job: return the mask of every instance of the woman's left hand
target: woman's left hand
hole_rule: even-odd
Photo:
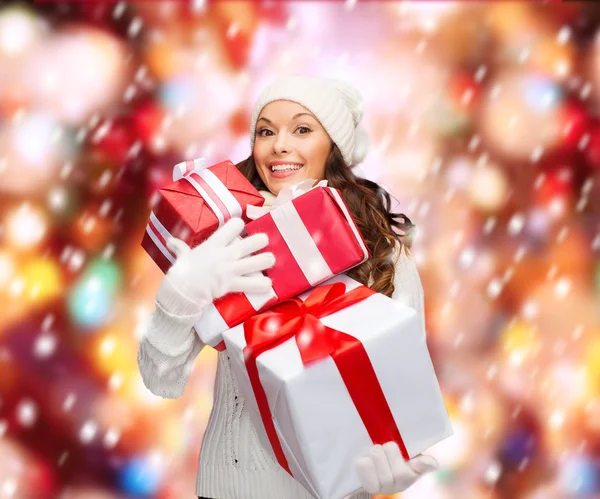
[[[405,461],[400,452],[398,445],[394,442],[388,442],[382,445],[374,445],[365,456],[356,461],[357,472],[363,489],[370,494],[380,494],[389,495],[404,491],[420,478],[424,474],[438,468],[438,462],[432,456],[420,454],[409,461]]]

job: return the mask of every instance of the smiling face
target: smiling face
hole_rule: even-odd
[[[270,192],[276,195],[285,187],[309,178],[320,180],[325,178],[326,160],[332,147],[332,140],[315,116],[302,106],[294,102],[281,100],[270,103],[263,108],[257,121],[253,155],[258,173],[263,182]]]

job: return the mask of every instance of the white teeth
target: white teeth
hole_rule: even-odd
[[[274,171],[286,171],[297,170],[303,167],[303,165],[283,164],[281,165],[275,165],[271,166],[271,170]]]

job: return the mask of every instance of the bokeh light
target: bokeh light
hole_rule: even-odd
[[[485,211],[495,212],[503,206],[507,201],[508,181],[504,172],[500,169],[493,165],[487,165],[473,170],[468,185],[468,194],[473,205]]]
[[[485,138],[490,142],[490,146],[510,159],[537,162],[546,151],[553,149],[559,138],[559,128],[561,89],[556,82],[547,77],[513,71],[498,75],[496,79],[487,89],[481,110],[481,125]]]
[[[120,476],[120,484],[122,489],[125,493],[140,497],[152,497],[157,491],[161,480],[160,463],[153,462],[150,458],[142,457],[144,458],[135,458],[129,461],[122,470]]]
[[[34,247],[42,242],[48,231],[48,218],[44,212],[40,209],[27,203],[23,203],[18,207],[10,211],[5,218],[6,230],[6,234],[8,241],[16,247],[23,249]]]
[[[22,6],[13,6],[13,7],[5,9],[0,14],[0,59],[5,58],[14,58],[22,56],[41,39],[46,27],[46,23],[32,12]]]
[[[94,328],[106,323],[114,306],[116,293],[119,287],[121,276],[118,266],[113,261],[97,260],[89,263],[85,270],[71,289],[69,297],[69,307],[72,318],[76,323],[85,328]]]
[[[63,122],[73,125],[79,124],[93,113],[107,106],[115,104],[121,96],[128,78],[128,68],[125,47],[122,41],[104,31],[81,26],[73,26],[55,34],[30,57],[25,73],[26,83],[36,105],[40,108],[52,113]]]
[[[38,304],[62,296],[65,288],[61,269],[57,263],[49,259],[37,258],[24,265],[21,271],[21,276],[24,284],[23,297],[31,302]]]
[[[64,133],[58,121],[51,114],[37,112],[22,116],[13,122],[0,123],[0,156],[4,165],[0,170],[0,192],[16,193],[21,195],[42,190],[56,174],[61,162],[66,160],[69,154]]]

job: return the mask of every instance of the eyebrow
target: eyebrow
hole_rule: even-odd
[[[315,117],[312,114],[304,112],[300,113],[299,113],[293,116],[292,120],[294,120],[303,115],[306,115],[313,118]],[[268,123],[272,124],[272,121],[264,117],[262,117],[257,120],[258,121],[263,120],[267,122]]]

